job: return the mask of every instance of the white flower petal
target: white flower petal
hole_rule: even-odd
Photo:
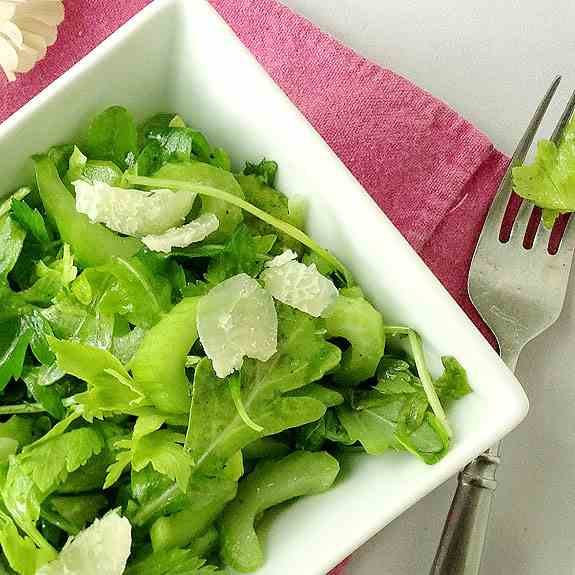
[[[38,52],[38,61],[44,58],[46,54],[47,50],[47,45],[45,41],[42,36],[25,31],[22,32],[23,40],[24,44],[32,48]]]
[[[11,20],[14,16],[16,12],[16,6],[9,2],[4,1],[0,1],[0,20]]]
[[[2,42],[0,49],[0,66],[10,81],[15,80],[15,72],[26,72],[33,68],[36,62],[45,57],[47,47],[55,42],[57,37],[57,27],[64,18],[64,6],[62,0],[0,0],[0,38]],[[12,45],[16,52],[16,62],[13,52],[7,48],[6,43]]]
[[[25,73],[31,70],[37,61],[39,55],[37,51],[32,48],[28,46],[23,46],[18,52],[18,65],[16,71],[21,73]]]
[[[57,28],[54,26],[48,25],[29,16],[16,16],[13,20],[16,25],[24,32],[25,31],[39,35],[43,37],[47,46],[53,45],[57,38]]]
[[[9,20],[3,21],[0,20],[0,34],[4,35],[8,39],[9,39],[16,49],[21,48],[23,44],[23,35],[18,26]]]
[[[38,0],[36,1],[30,0],[26,2],[20,2],[17,4],[16,15],[24,17],[31,17],[41,22],[50,26],[57,26],[64,20],[64,8],[63,3],[49,0]]]
[[[313,263],[308,266],[293,259],[290,254],[288,259],[288,252],[285,252],[267,264],[267,268],[262,272],[261,277],[266,287],[275,299],[315,317],[321,316],[335,301],[338,295],[338,291],[332,281],[321,274]]]
[[[244,356],[266,362],[277,350],[277,336],[278,322],[277,315],[272,297],[256,280],[246,274],[239,274],[220,283],[201,299],[198,306],[197,321],[198,334],[207,356],[211,359],[216,375],[221,378],[226,377],[242,366]]]
[[[184,219],[191,209],[195,198],[195,193],[184,191],[175,192],[171,190],[165,189],[146,191],[114,187],[102,182],[89,183],[82,180],[73,182],[76,192],[76,209],[89,217],[91,221],[102,223],[112,230],[131,236],[141,236],[162,234],[166,231],[183,223]]]
[[[10,82],[15,80],[15,72],[18,65],[18,56],[16,50],[9,40],[8,40],[2,35],[0,35],[0,65]]]
[[[150,250],[168,253],[175,247],[183,248],[188,246],[193,243],[199,242],[203,240],[209,235],[217,230],[219,226],[219,221],[216,215],[209,213],[200,216],[196,219],[180,227],[171,228],[162,234],[158,235],[148,235],[143,237],[142,241]]]

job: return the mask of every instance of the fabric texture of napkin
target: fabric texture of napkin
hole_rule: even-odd
[[[467,296],[466,287],[467,275],[474,247],[488,207],[509,159],[495,149],[487,137],[445,104],[400,76],[363,58],[274,0],[210,0],[213,5],[268,72],[338,155],[439,278],[462,307],[493,342],[492,337],[480,321]],[[89,2],[66,2],[67,18],[60,28],[59,38],[46,57],[31,73],[10,84],[0,79],[0,121],[7,117],[81,58],[118,27],[147,4],[150,0],[93,0]],[[342,574],[341,565],[331,575]]]

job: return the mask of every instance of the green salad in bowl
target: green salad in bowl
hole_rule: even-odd
[[[275,186],[277,165],[269,160],[246,164],[241,173],[233,170],[229,156],[174,114],[159,114],[137,126],[127,109],[112,106],[94,118],[78,143],[56,146],[34,157],[35,182],[17,190],[0,208],[0,540],[3,572],[25,575],[184,575],[218,573],[229,567],[242,572],[256,571],[265,561],[257,526],[266,510],[297,497],[321,493],[337,482],[340,458],[350,450],[376,455],[393,448],[432,465],[449,450],[452,433],[445,411],[449,404],[470,392],[464,368],[452,357],[443,357],[444,373],[434,381],[427,369],[419,336],[409,327],[388,325],[358,287],[344,265],[305,233],[305,205],[282,194]]]

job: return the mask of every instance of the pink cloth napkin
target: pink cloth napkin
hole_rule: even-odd
[[[509,159],[494,148],[487,137],[446,105],[400,76],[361,57],[274,0],[211,0],[212,4],[228,22],[238,36],[334,150],[414,247],[463,308],[493,342],[492,336],[481,323],[467,296],[466,285],[469,263],[487,209]],[[147,4],[149,0],[93,0],[89,2],[66,2],[67,18],[61,27],[58,42],[31,74],[21,77],[12,85],[0,79],[0,122],[92,49],[114,30]],[[343,564],[331,573],[341,575]]]

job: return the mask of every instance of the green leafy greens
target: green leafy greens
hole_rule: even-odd
[[[381,313],[368,301],[344,264],[306,234],[303,202],[282,194],[276,161],[247,162],[241,173],[235,173],[229,155],[178,115],[162,112],[138,125],[128,110],[115,105],[94,117],[80,140],[53,147],[34,157],[35,179],[0,204],[0,570],[21,575],[77,573],[121,572],[130,575],[207,575],[227,572],[227,567],[251,572],[265,561],[255,525],[267,510],[292,499],[326,491],[338,477],[341,460],[349,450],[380,454],[391,448],[433,465],[447,453],[453,435],[445,411],[471,391],[464,368],[453,357],[443,357],[444,373],[434,379],[427,368],[420,337],[409,327],[387,326]],[[150,251],[148,239],[114,232],[109,219],[93,217],[100,200],[114,217],[142,219],[118,197],[139,203],[139,195],[163,188],[164,196],[185,207],[173,218],[161,204],[150,219],[161,238],[192,229],[199,217],[212,221],[209,231],[164,252]],[[545,167],[569,157],[573,127],[556,150],[548,150]],[[543,207],[564,210],[554,199]],[[115,229],[136,230],[139,226],[121,225]],[[537,179],[550,175],[538,168]]]

